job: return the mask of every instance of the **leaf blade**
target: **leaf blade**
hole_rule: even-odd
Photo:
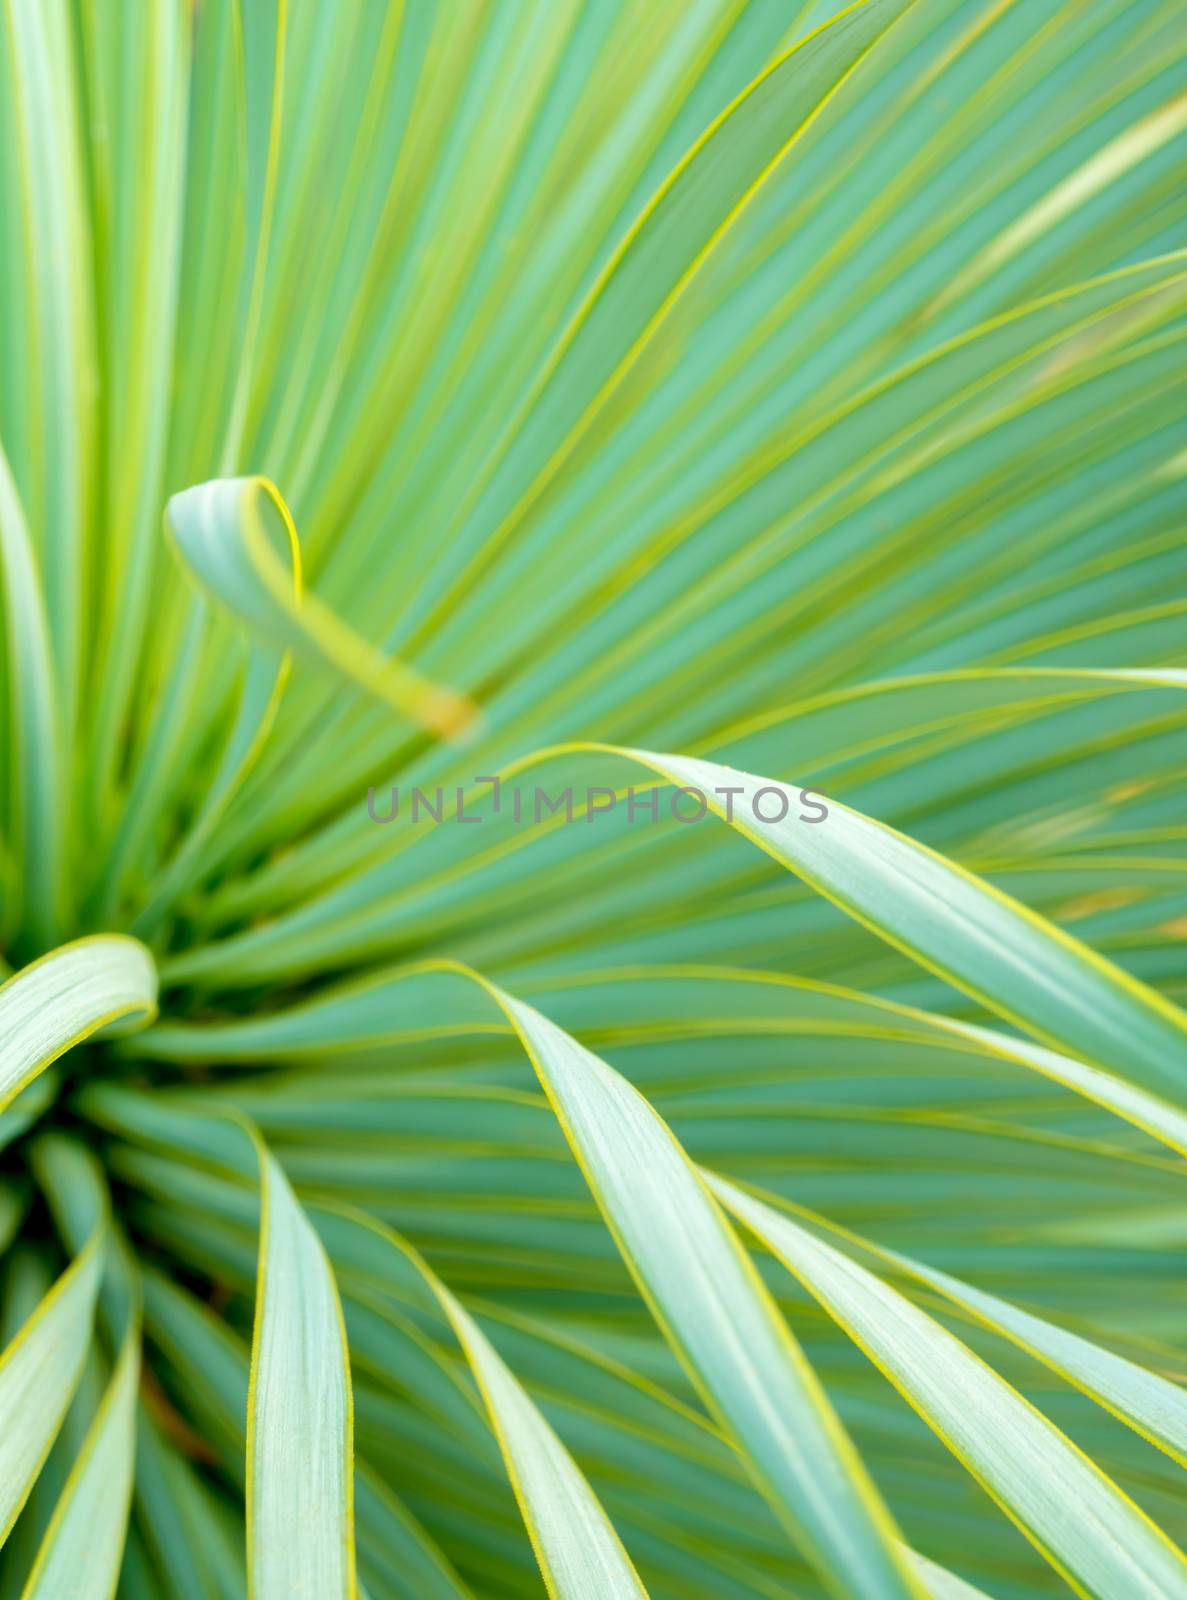
[[[21,1600],[110,1600],[118,1578],[130,1508],[135,1447],[135,1412],[140,1363],[138,1324],[128,1331],[115,1371],[60,1498],[24,1590]]]
[[[1123,1492],[1041,1414],[957,1339],[876,1276],[726,1180],[714,1176],[709,1186],[824,1306],[1071,1585],[1102,1600],[1119,1600],[1134,1595],[1187,1596],[1187,1559]]]
[[[166,519],[189,570],[217,600],[260,636],[330,667],[401,714],[447,737],[461,734],[472,721],[475,709],[468,698],[431,682],[410,665],[388,658],[357,634],[323,603],[302,589],[299,546],[293,520],[278,490],[266,478],[248,477],[213,480],[173,495],[166,509]]]
[[[104,1224],[31,1314],[0,1358],[0,1542],[7,1537],[38,1476],[79,1379],[90,1341],[93,1314],[104,1262],[106,1228]]]
[[[743,1448],[764,1491],[791,1525],[812,1561],[839,1593],[918,1595],[918,1581],[905,1562],[891,1519],[821,1387],[689,1160],[659,1117],[631,1085],[532,1008],[482,981],[520,1036],[616,1241],[656,1319],[705,1396]]]
[[[647,1592],[606,1512],[575,1461],[519,1381],[470,1314],[416,1250],[392,1230],[369,1215],[334,1206],[334,1220],[375,1235],[418,1278],[450,1324],[477,1383],[549,1594],[560,1600],[647,1600]]]
[[[290,1594],[356,1600],[353,1517],[353,1413],[347,1349],[337,1291],[325,1252],[274,1158],[260,1145],[261,1218],[257,1303],[248,1398],[247,1475],[249,1591],[260,1600]]]
[[[708,806],[763,849],[867,927],[1002,1015],[1060,1049],[1160,1084],[1178,1082],[1167,1062],[1179,1058],[1187,1039],[1187,1017],[1169,1001],[1029,909],[955,863],[889,827],[830,799],[825,820],[799,822],[799,790],[699,759],[633,750],[620,752],[704,796]],[[774,806],[781,808],[776,821],[762,819]]]
[[[63,946],[16,972],[0,989],[0,1109],[7,1105],[21,1089],[67,1050],[104,1027],[136,1017],[146,1024],[156,1015],[157,979],[152,956],[139,942],[122,935],[94,935]]]

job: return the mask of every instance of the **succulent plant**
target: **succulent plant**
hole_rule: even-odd
[[[1183,777],[1187,769],[1186,41],[1180,0],[868,0],[845,9],[780,0],[3,0],[0,66],[0,1600],[515,1600],[970,1599],[1185,1600],[1187,1055]]]

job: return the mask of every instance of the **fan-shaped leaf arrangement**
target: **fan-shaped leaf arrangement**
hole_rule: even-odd
[[[862,0],[846,9],[765,0],[4,0],[0,55],[0,1600],[767,1600],[1186,1599],[1187,891],[1187,391],[1187,41],[1177,0]]]

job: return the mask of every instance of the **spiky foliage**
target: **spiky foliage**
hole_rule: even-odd
[[[0,1597],[149,1600],[523,1597],[766,1600],[778,1597],[1182,1599],[1187,1031],[1183,1015],[1184,588],[1187,72],[1180,0],[868,0],[834,16],[823,0],[5,0],[0,43],[0,785],[1,1126]]]

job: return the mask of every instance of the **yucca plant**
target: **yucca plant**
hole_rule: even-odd
[[[0,949],[0,1325],[0,1599],[502,1600],[739,1600],[1185,1597],[1187,1110],[1184,617],[1187,43],[1180,0],[867,0],[834,15],[827,0],[5,0],[0,43]]]

